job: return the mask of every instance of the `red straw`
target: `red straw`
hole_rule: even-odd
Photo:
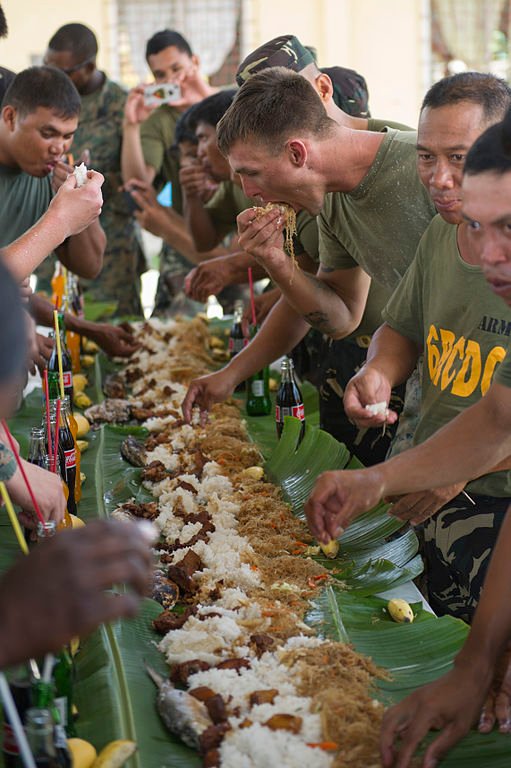
[[[252,323],[255,328],[256,325],[256,314],[254,296],[254,289],[252,271],[252,267],[248,267],[248,274],[250,294],[250,298],[252,317]]]
[[[45,367],[43,377],[43,390],[45,397],[46,423],[47,430],[48,448],[48,454],[51,459],[52,456],[52,447],[51,426],[50,411],[49,392],[48,375],[48,371]]]
[[[6,433],[11,450],[15,457],[19,469],[21,473],[36,513],[41,523],[45,523],[46,522],[41,512],[27,476],[13,438],[10,432],[6,421],[2,419],[2,425]]]
[[[59,447],[59,428],[60,420],[61,400],[58,398],[56,406],[56,423],[55,432],[54,451],[52,467],[52,472],[57,472],[58,449]]]

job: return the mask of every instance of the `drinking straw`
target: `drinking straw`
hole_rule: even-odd
[[[7,424],[5,420],[2,420],[2,425],[6,433],[12,453],[13,453],[29,494],[37,516],[40,522],[44,524],[45,520],[41,512],[37,501],[34,494],[19,454],[16,448],[14,440],[10,432]]]
[[[256,316],[254,296],[254,287],[253,282],[252,267],[249,267],[248,270],[249,285],[250,293],[250,298],[252,318],[252,322],[253,326],[256,326]]]
[[[53,460],[51,470],[53,472],[57,472],[58,451],[59,445],[59,428],[60,422],[61,400],[58,398],[56,406],[56,425],[55,430],[54,449]]]
[[[49,392],[48,375],[48,371],[45,367],[43,377],[43,389],[45,397],[46,423],[47,430],[48,448],[48,455],[52,458],[52,447],[51,426],[50,411]]]
[[[24,537],[16,514],[6,487],[4,483],[0,481],[0,493],[2,497],[13,529],[22,552],[27,556],[29,552],[28,547]]]
[[[53,670],[55,659],[54,655],[52,653],[48,653],[45,657],[43,669],[43,673],[42,678],[43,682],[48,683],[51,681],[51,677]]]
[[[63,401],[64,397],[64,381],[63,376],[62,353],[60,339],[60,335],[58,318],[58,314],[57,310],[54,310],[54,321],[56,340],[59,372],[60,386],[61,397]]]
[[[24,768],[37,768],[22,724],[4,673],[0,672],[0,695],[2,699],[4,708],[14,732],[19,749]]]

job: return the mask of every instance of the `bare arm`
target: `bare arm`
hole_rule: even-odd
[[[106,236],[97,218],[82,232],[69,238],[56,249],[59,260],[72,272],[82,278],[93,279],[100,274],[103,264],[103,256],[106,245]]]
[[[265,215],[255,219],[253,209],[249,209],[238,216],[238,227],[240,235],[240,245],[263,265],[269,275],[278,286],[289,303],[311,326],[335,339],[344,338],[353,332],[359,325],[364,312],[370,285],[370,277],[360,268],[332,271],[321,266],[316,276],[300,271],[283,250],[282,232],[284,221],[278,209],[274,209]]]
[[[125,106],[125,116],[123,126],[123,137],[121,153],[121,172],[124,183],[133,178],[138,178],[149,184],[153,183],[156,173],[156,169],[145,162],[142,149],[140,131],[141,125],[149,116],[152,110],[144,106],[143,86],[138,86],[129,92]]]

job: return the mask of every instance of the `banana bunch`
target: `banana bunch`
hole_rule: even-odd
[[[96,749],[88,742],[84,740],[76,738],[68,739],[68,746],[73,759],[73,768],[121,768],[128,759],[133,755],[136,750],[137,746],[135,742],[127,740],[117,740],[110,743],[97,755]]]

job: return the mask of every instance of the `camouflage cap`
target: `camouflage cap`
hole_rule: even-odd
[[[271,67],[284,67],[293,71],[299,72],[310,64],[315,63],[315,58],[311,50],[307,48],[293,35],[284,35],[275,38],[261,46],[248,55],[240,65],[236,74],[236,81],[240,87],[253,75],[262,70]]]

